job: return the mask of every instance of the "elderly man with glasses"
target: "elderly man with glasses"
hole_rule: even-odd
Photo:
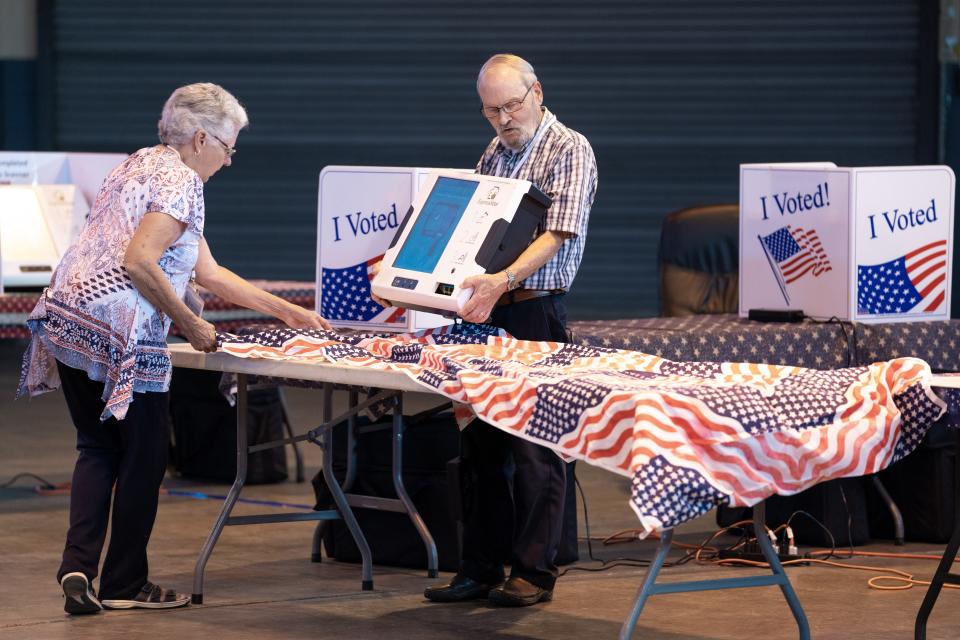
[[[529,180],[553,200],[535,238],[519,258],[505,271],[466,278],[461,286],[475,289],[460,315],[469,322],[489,322],[508,331],[514,337],[527,340],[567,341],[565,295],[575,276],[583,254],[589,215],[597,187],[597,169],[593,151],[585,137],[561,124],[544,105],[544,92],[531,64],[515,55],[499,54],[487,60],[476,79],[482,113],[497,133],[478,162],[477,173]],[[427,588],[424,597],[440,603],[485,598],[498,605],[523,606],[551,600],[558,571],[555,562],[563,522],[566,464],[550,450],[476,421],[462,433],[464,532],[460,570],[449,584]],[[510,578],[504,581],[504,564],[511,565]]]

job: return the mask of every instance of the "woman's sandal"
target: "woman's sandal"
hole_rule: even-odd
[[[109,609],[129,609],[136,608],[157,609],[174,608],[189,605],[190,597],[185,594],[178,593],[172,590],[164,589],[148,581],[144,585],[139,593],[132,599],[105,599],[100,601],[103,607]]]

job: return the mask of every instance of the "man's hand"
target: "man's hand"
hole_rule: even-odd
[[[368,271],[369,272],[371,281],[378,274],[382,260],[382,259],[369,266]],[[390,301],[379,297],[371,291],[371,298],[383,307],[390,307],[395,306]]]
[[[461,284],[461,289],[472,288],[473,294],[460,311],[460,315],[466,322],[483,323],[488,319],[496,303],[503,293],[507,292],[507,280],[504,272],[494,274],[485,274],[468,277]]]
[[[195,350],[208,353],[216,351],[217,347],[216,338],[216,333],[213,325],[199,317],[195,316],[191,316],[191,321],[181,328],[185,336],[191,345]]]
[[[316,312],[291,303],[289,312],[283,320],[286,325],[295,329],[317,329],[332,330],[331,325]]]

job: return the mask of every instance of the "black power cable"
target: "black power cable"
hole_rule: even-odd
[[[558,576],[562,576],[572,571],[598,572],[621,566],[641,568],[649,568],[651,560],[627,557],[618,557],[607,560],[600,559],[595,556],[593,551],[587,503],[586,497],[578,478],[574,477],[583,507],[587,546],[589,560],[600,563],[600,566],[587,566],[573,565],[562,570]],[[662,567],[671,567],[685,564],[695,558],[695,552],[688,552],[678,560],[665,562]]]
[[[43,478],[35,474],[27,472],[17,474],[8,481],[0,485],[0,489],[9,488],[19,479],[25,477],[30,477],[35,479],[40,482],[39,489],[50,490],[55,489],[54,485]]]

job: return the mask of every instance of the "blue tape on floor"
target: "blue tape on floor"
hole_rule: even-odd
[[[314,507],[309,505],[290,503],[276,501],[239,498],[237,502],[242,503],[281,508],[289,508],[313,511]],[[209,494],[200,492],[167,489],[167,494],[172,496],[185,497],[196,499],[209,500],[217,500],[222,501],[226,499],[226,495]]]

